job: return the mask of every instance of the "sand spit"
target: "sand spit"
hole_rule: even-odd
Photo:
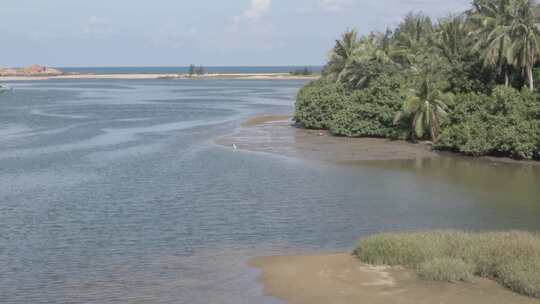
[[[314,80],[318,78],[318,76],[296,76],[284,73],[255,73],[251,74],[208,74],[197,76],[190,76],[183,74],[72,74],[54,75],[32,76],[0,76],[0,81],[33,81],[40,80],[63,79],[108,79],[131,80],[171,79],[189,79],[194,80],[217,79],[236,79],[240,80],[244,79],[249,80]]]

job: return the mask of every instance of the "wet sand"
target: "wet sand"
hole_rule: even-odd
[[[266,294],[286,301],[291,304],[355,304],[359,303],[380,304],[394,303],[399,304],[498,304],[539,304],[540,300],[528,298],[514,293],[502,287],[495,282],[479,278],[473,282],[456,284],[424,281],[417,278],[415,274],[410,271],[397,267],[375,267],[362,264],[354,257],[348,254],[330,254],[315,256],[298,256],[266,257],[253,259],[249,263],[251,267],[259,268],[262,272],[261,281],[264,285]]]
[[[401,140],[394,140],[378,138],[351,138],[334,136],[324,130],[309,130],[301,128],[295,126],[290,116],[284,115],[266,114],[254,117],[242,123],[240,127],[233,134],[216,139],[216,143],[229,147],[235,146],[239,149],[249,151],[264,152],[310,160],[343,163],[365,161],[413,160],[434,158],[444,156],[469,158],[494,163],[503,163],[540,166],[540,161],[527,161],[511,159],[506,157],[480,156],[476,158],[446,151],[433,151],[427,143],[413,143]]]
[[[239,149],[251,151],[272,153],[287,156],[319,161],[346,162],[380,160],[406,160],[439,157],[427,145],[410,143],[403,141],[394,141],[386,139],[370,138],[346,138],[333,136],[326,131],[310,130],[294,127],[290,117],[279,115],[261,115],[245,122],[238,128],[234,134],[217,139],[216,143],[229,147],[235,146]]]

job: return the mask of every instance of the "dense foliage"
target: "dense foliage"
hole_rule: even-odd
[[[436,147],[443,149],[448,149],[472,155],[482,155],[486,154],[499,155],[506,155],[520,159],[530,159],[534,157],[538,157],[540,132],[539,126],[540,118],[538,110],[538,104],[532,94],[525,90],[519,92],[511,88],[497,87],[491,96],[472,93],[465,94],[460,96],[460,103],[456,105],[449,117],[446,127],[437,142]]]
[[[373,137],[381,137],[402,138],[406,137],[406,128],[397,128],[394,124],[395,113],[402,107],[404,97],[400,92],[400,78],[396,76],[392,76],[382,75],[375,79],[363,90],[356,90],[347,100],[342,109],[336,112],[329,124],[329,128],[332,133],[336,135],[352,137],[366,136]]]
[[[301,89],[297,98],[295,115],[294,119],[302,124],[305,128],[322,129],[328,129],[335,114],[344,108],[350,98],[351,93],[344,84],[324,80],[320,80],[307,85]]]
[[[469,233],[457,231],[437,231],[422,233],[400,233],[375,235],[362,239],[354,254],[363,262],[376,265],[396,265],[409,267],[417,272],[420,277],[431,280],[455,282],[471,280],[472,276],[477,276],[496,280],[501,284],[518,293],[532,297],[540,298],[540,238],[538,234],[523,232]]]
[[[335,135],[354,137],[365,136],[432,140],[436,148],[476,155],[497,155],[525,159],[540,158],[540,127],[539,102],[535,81],[540,72],[538,65],[540,50],[540,26],[539,9],[533,0],[474,0],[471,10],[458,15],[452,15],[437,22],[422,14],[408,14],[396,29],[359,36],[356,31],[348,31],[337,41],[324,70],[322,80],[307,85],[298,95],[295,118],[298,123],[307,128],[328,129]]]

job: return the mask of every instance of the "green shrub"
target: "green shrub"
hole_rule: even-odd
[[[461,259],[451,258],[434,258],[436,259],[429,260],[419,265],[418,274],[423,279],[436,281],[455,282],[469,282],[473,280],[475,268],[473,264],[465,262]]]
[[[362,262],[378,265],[402,265],[417,271],[420,277],[436,280],[451,281],[469,280],[472,274],[482,277],[494,279],[514,291],[529,296],[540,297],[540,235],[531,233],[514,231],[510,232],[470,233],[455,231],[434,231],[436,232],[415,233],[380,234],[362,239],[359,247],[353,252]]]
[[[310,83],[301,89],[297,97],[294,119],[297,123],[306,128],[313,129],[327,129],[334,115],[343,108],[345,104],[349,101],[351,91],[342,84],[324,80],[320,80]]]
[[[495,67],[487,66],[479,59],[482,56],[476,51],[471,51],[458,62],[450,65],[448,75],[446,75],[449,85],[449,90],[455,94],[463,94],[473,92],[488,94],[495,86],[497,74]]]
[[[510,289],[522,294],[532,297],[540,298],[540,258],[536,258],[529,260],[520,260],[512,261],[501,266],[500,272],[500,276],[502,279],[502,283]]]
[[[403,102],[403,96],[400,94],[401,90],[400,85],[401,81],[400,77],[383,75],[369,82],[369,87],[362,90],[355,90],[343,108],[335,114],[329,124],[330,131],[335,135],[351,137],[378,137],[401,138],[405,137],[407,132],[405,128],[396,127],[394,124],[394,117],[401,107]]]
[[[443,130],[435,145],[436,149],[455,151],[475,156],[486,155],[494,155],[507,156],[519,159],[531,159],[539,157],[540,144],[539,140],[540,134],[538,108],[538,103],[533,95],[527,91],[520,92],[512,88],[496,87],[491,96],[475,94],[466,94],[457,96],[458,103],[450,114],[447,123],[443,126]]]
[[[320,129],[328,129],[335,135],[341,136],[356,137],[366,136],[371,137],[379,137],[404,138],[406,134],[406,128],[396,127],[393,122],[396,113],[402,107],[403,99],[401,92],[401,79],[398,75],[392,76],[384,74],[369,81],[369,85],[363,89],[355,89],[349,86],[324,80],[316,81],[302,88],[297,97],[295,116],[295,121],[305,128]]]

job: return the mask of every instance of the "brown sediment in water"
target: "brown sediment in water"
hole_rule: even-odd
[[[345,163],[363,161],[421,160],[436,158],[442,156],[461,157],[486,161],[495,164],[514,164],[540,166],[540,161],[523,161],[502,157],[483,156],[476,158],[450,152],[433,151],[429,145],[424,143],[413,143],[401,140],[393,140],[381,138],[352,138],[333,136],[328,131],[303,129],[294,125],[291,117],[286,115],[266,114],[251,118],[241,124],[234,134],[228,135],[217,139],[216,143],[229,147],[235,146],[239,149],[248,151],[263,152],[305,159],[338,163]]]
[[[409,160],[438,157],[427,145],[410,143],[403,141],[375,138],[349,138],[333,136],[326,131],[310,130],[295,127],[290,117],[279,115],[263,115],[251,119],[243,123],[234,134],[217,139],[217,143],[228,147],[235,146],[239,149],[260,152],[266,152],[275,154],[314,160],[337,162],[347,162],[377,160]]]
[[[291,118],[290,117],[286,115],[276,115],[271,114],[267,115],[262,115],[251,118],[241,124],[242,127],[253,127],[259,125],[261,125],[267,123],[283,121],[287,121]]]
[[[532,304],[539,304],[540,300],[525,297],[514,293],[502,287],[495,282],[479,278],[470,283],[451,283],[433,282],[421,280],[412,272],[400,267],[376,267],[363,264],[350,254],[330,254],[314,256],[289,256],[256,258],[250,261],[249,265],[262,270],[261,280],[266,294],[286,301],[291,304],[326,304],[337,303],[342,304],[355,303],[385,304],[389,303],[406,304],[429,304],[433,303],[448,304],[495,304],[499,303]]]

